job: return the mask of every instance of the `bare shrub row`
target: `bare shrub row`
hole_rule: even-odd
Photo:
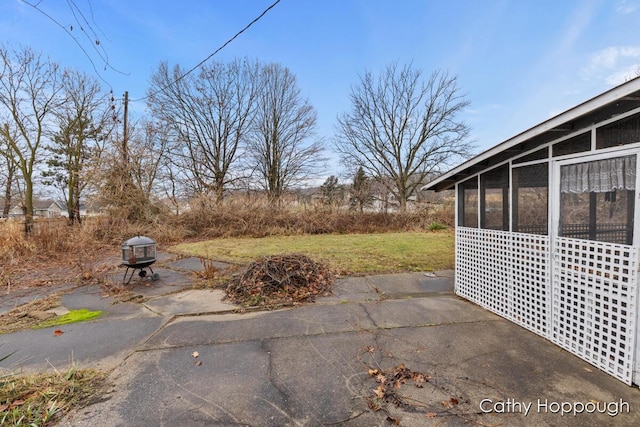
[[[177,226],[189,235],[208,238],[245,236],[258,237],[277,235],[371,233],[407,231],[428,231],[436,222],[450,227],[454,221],[450,212],[442,212],[429,213],[423,210],[389,213],[315,209],[294,211],[284,208],[245,207],[243,210],[223,208],[204,211],[191,211],[176,218]]]
[[[148,235],[164,245],[191,239],[246,236],[251,237],[262,237],[275,235],[373,233],[408,231],[427,231],[440,228],[433,228],[434,224],[452,227],[454,219],[453,206],[424,207],[403,212],[384,213],[380,212],[360,212],[334,208],[318,204],[291,204],[275,207],[258,200],[229,200],[223,204],[199,205],[180,215],[160,215],[153,220],[143,223],[132,223],[117,213],[86,219],[80,224],[69,226],[64,218],[52,220],[37,220],[30,235],[25,235],[23,222],[16,220],[0,221],[0,263],[4,266],[28,265],[43,259],[57,259],[61,261],[66,258],[83,259],[101,247],[114,248],[134,235]]]

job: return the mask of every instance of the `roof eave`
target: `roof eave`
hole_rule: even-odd
[[[548,131],[588,113],[596,110],[610,103],[640,90],[640,76],[611,89],[539,124],[483,152],[446,173],[420,188],[424,191],[429,190],[441,191],[452,188],[459,180],[455,178],[459,173],[494,156],[534,137]]]

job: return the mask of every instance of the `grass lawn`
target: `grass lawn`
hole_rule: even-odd
[[[304,254],[318,261],[323,261],[347,274],[381,273],[409,271],[429,271],[454,268],[454,233],[449,231],[437,232],[413,232],[370,234],[332,234],[316,235],[276,236],[260,238],[223,238],[194,243],[179,244],[170,249],[189,255],[238,264],[247,264],[263,256],[291,253],[299,253]]]

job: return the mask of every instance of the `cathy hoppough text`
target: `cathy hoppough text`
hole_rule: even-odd
[[[596,413],[607,414],[612,417],[614,417],[621,413],[630,413],[630,408],[629,403],[620,399],[619,401],[603,402],[592,401],[584,402],[562,402],[545,399],[537,399],[537,401],[526,402],[509,399],[505,401],[495,401],[491,399],[483,399],[480,403],[480,410],[484,413],[521,413],[526,416],[533,412],[538,413],[545,413],[558,414],[562,416],[569,415],[576,415],[585,413],[589,414]]]

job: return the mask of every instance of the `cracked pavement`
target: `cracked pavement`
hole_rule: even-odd
[[[99,320],[70,326],[60,338],[49,337],[46,330],[10,334],[8,343],[22,343],[43,354],[30,360],[31,365],[65,363],[71,351],[78,365],[113,369],[109,379],[112,387],[94,404],[72,412],[58,425],[67,426],[387,426],[396,423],[403,426],[449,426],[468,425],[559,426],[640,425],[640,389],[624,384],[542,338],[453,294],[451,272],[437,272],[434,276],[419,273],[345,278],[337,282],[332,296],[318,298],[316,303],[281,310],[238,313],[222,302],[220,292],[186,290],[165,295],[146,286],[141,291],[154,294],[143,303],[119,307]],[[549,410],[549,402],[621,402],[627,402],[630,410],[613,415],[605,413],[563,414]],[[401,365],[429,379],[418,387],[412,380],[397,381],[382,399],[375,394],[380,385],[372,371],[392,375]],[[163,286],[171,286],[170,281],[187,283],[179,272],[158,268]],[[75,304],[101,303],[96,296],[77,296],[67,299]],[[505,402],[531,403],[531,410],[525,415],[522,405],[503,410]]]

